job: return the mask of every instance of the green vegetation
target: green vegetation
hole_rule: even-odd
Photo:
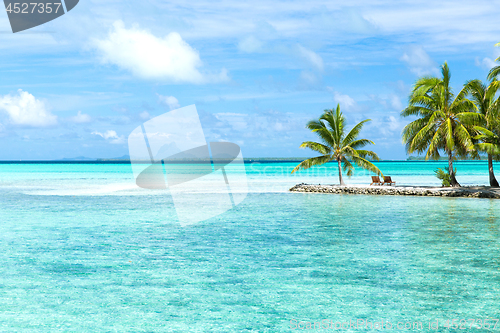
[[[369,170],[380,175],[382,174],[378,168],[372,163],[366,159],[368,157],[374,160],[379,160],[378,155],[371,151],[360,149],[369,144],[375,144],[371,141],[366,139],[358,139],[359,134],[363,126],[369,119],[363,121],[354,126],[347,134],[346,131],[346,119],[340,111],[340,106],[337,104],[336,112],[332,109],[324,111],[323,115],[317,120],[312,120],[305,126],[320,137],[321,143],[306,141],[301,144],[300,148],[308,148],[320,153],[320,156],[304,160],[293,169],[292,173],[300,169],[307,169],[313,166],[323,164],[332,161],[338,161],[339,181],[340,185],[345,185],[342,175],[342,170],[347,171],[347,175],[352,176],[353,168],[351,161],[361,168]]]
[[[401,112],[402,117],[415,116],[419,117],[407,125],[403,130],[402,137],[408,153],[421,153],[426,152],[426,159],[440,159],[439,151],[444,151],[448,159],[448,168],[451,186],[460,187],[454,173],[453,162],[456,158],[464,158],[469,155],[477,156],[471,132],[472,126],[478,122],[480,118],[475,105],[471,100],[467,99],[468,91],[466,86],[455,96],[450,86],[451,73],[446,62],[441,67],[442,78],[432,77],[423,77],[417,80],[410,95],[408,107]]]
[[[500,82],[495,79],[493,79],[488,86],[479,80],[473,80],[466,83],[466,86],[476,107],[480,117],[473,128],[477,134],[475,139],[479,141],[476,145],[476,150],[487,153],[490,186],[498,188],[499,184],[495,177],[493,169],[493,157],[497,160],[500,158],[500,126],[499,115],[500,97],[495,97],[500,89]]]
[[[410,123],[403,129],[402,136],[408,153],[421,153],[426,152],[425,159],[441,160],[440,151],[444,152],[448,160],[448,170],[446,174],[440,169],[435,173],[444,182],[448,182],[453,186],[460,186],[456,179],[453,167],[453,161],[458,158],[463,159],[469,158],[480,159],[482,153],[487,155],[490,186],[496,187],[500,186],[494,175],[493,164],[493,159],[500,160],[500,83],[496,78],[500,73],[500,66],[493,67],[488,76],[489,85],[477,80],[467,81],[460,92],[455,97],[450,86],[450,71],[446,62],[441,68],[442,78],[432,77],[422,77],[416,81],[409,98],[409,105],[401,113],[402,117],[415,116],[419,118]],[[410,157],[411,160],[419,157]],[[495,60],[500,61],[500,57]]]
[[[486,157],[488,161],[489,182],[491,187],[499,187],[493,168],[493,160],[500,160],[500,83],[497,79],[500,74],[500,65],[492,68],[488,75],[488,85],[477,79],[467,81],[459,92],[455,95],[450,85],[451,72],[446,61],[441,67],[441,77],[425,76],[417,79],[410,94],[408,106],[401,112],[401,117],[411,117],[415,119],[405,126],[402,132],[402,139],[408,153],[425,154],[425,160],[439,160],[446,159],[448,163],[447,172],[440,168],[434,171],[444,186],[461,187],[456,178],[456,170],[452,163],[457,159],[482,159]],[[346,121],[338,105],[336,111],[326,110],[319,120],[310,121],[306,126],[320,137],[321,143],[306,141],[301,144],[300,148],[309,148],[323,155],[305,160],[295,167],[292,173],[300,169],[305,169],[332,161],[337,161],[339,170],[339,183],[345,185],[342,176],[342,170],[347,171],[348,176],[352,175],[353,168],[351,161],[360,167],[382,175],[378,168],[366,159],[366,156],[379,161],[378,155],[371,151],[358,149],[374,142],[366,139],[357,139],[362,127],[368,120],[364,120],[355,126],[346,134],[345,127]],[[407,160],[422,160],[421,156],[410,156]],[[500,56],[495,60],[500,63]]]
[[[436,174],[436,177],[442,181],[442,186],[446,186],[447,187],[451,186],[451,176],[449,172],[444,170],[440,168],[439,168],[433,172],[437,173]],[[456,167],[452,173],[456,175]]]

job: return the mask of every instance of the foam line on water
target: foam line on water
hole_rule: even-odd
[[[86,196],[109,195],[142,195],[143,190],[139,188],[134,184],[127,183],[125,184],[111,184],[102,186],[78,187],[58,189],[51,188],[43,189],[38,188],[35,190],[23,190],[22,193],[29,195],[56,196]],[[148,194],[155,193],[152,192]]]

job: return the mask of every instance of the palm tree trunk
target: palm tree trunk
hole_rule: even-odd
[[[488,160],[489,178],[490,186],[493,187],[499,187],[499,184],[495,177],[493,167],[492,155],[490,154],[488,154]]]
[[[461,186],[456,179],[453,167],[453,159],[452,152],[448,152],[448,171],[450,175],[450,182],[452,187],[461,187]]]
[[[341,186],[345,186],[345,184],[343,180],[341,168],[341,158],[340,158],[336,160],[338,161],[339,178],[339,182]]]

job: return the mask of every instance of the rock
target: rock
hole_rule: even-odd
[[[310,185],[303,183],[299,183],[288,190],[292,192],[315,193],[347,194],[380,195],[398,195],[446,197],[458,197],[481,198],[487,198],[500,199],[500,195],[486,190],[473,190],[466,188],[445,188],[429,189],[410,187],[383,187],[379,186],[369,187],[356,187],[332,185]]]

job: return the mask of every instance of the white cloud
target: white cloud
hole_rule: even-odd
[[[283,139],[283,135],[278,139],[275,132],[284,132],[288,134],[293,131],[304,131],[304,124],[308,121],[310,116],[300,117],[293,113],[286,113],[270,110],[265,112],[259,112],[252,114],[247,114],[231,112],[222,112],[213,114],[214,117],[205,119],[205,123],[209,125],[205,134],[212,138],[217,139],[221,138],[228,139],[228,135],[233,137],[242,138],[240,137],[253,138],[260,140],[265,140],[274,141]]]
[[[403,104],[399,96],[395,95],[391,95],[390,98],[390,102],[393,109],[398,110],[403,110]]]
[[[151,115],[146,111],[144,111],[140,113],[139,116],[142,120],[147,120],[151,118]]]
[[[0,96],[0,111],[6,112],[12,123],[18,125],[22,125],[34,127],[43,127],[57,125],[57,117],[49,112],[44,102],[35,98],[33,95],[19,88],[17,95],[10,95]]]
[[[165,96],[158,94],[157,93],[160,103],[165,105],[169,107],[170,110],[172,110],[180,107],[179,101],[173,96]]]
[[[104,133],[102,133],[95,131],[91,133],[91,134],[100,136],[105,139],[116,138],[118,138],[116,131],[112,130],[109,130]]]
[[[402,123],[399,118],[397,118],[393,116],[389,116],[387,121],[389,126],[388,126],[390,130],[395,131],[399,131],[401,130],[403,126]]]
[[[119,137],[115,130],[107,130],[106,132],[102,133],[95,131],[90,134],[101,136],[99,137],[101,137],[108,141],[112,144],[121,144],[125,142],[125,139],[123,135]]]
[[[298,51],[301,57],[307,61],[316,69],[322,72],[324,67],[323,60],[319,55],[312,51],[300,45],[298,45]]]
[[[234,113],[230,112],[220,112],[222,113],[217,113],[213,115],[220,121],[223,122],[226,126],[230,126],[231,128],[236,130],[239,131],[243,130],[248,129],[249,125],[248,123],[249,117],[247,114]]]
[[[375,120],[374,124],[371,125],[378,129],[381,136],[386,138],[393,137],[397,134],[399,136],[403,128],[407,123],[399,117],[398,118],[392,115],[384,117]]]
[[[445,1],[439,2],[427,0],[418,2],[404,1],[397,3],[385,1],[376,6],[364,11],[365,17],[386,32],[397,33],[413,41],[418,41],[433,49],[442,50],[451,46],[456,52],[464,52],[458,46],[473,45],[478,46],[484,43],[492,44],[498,40],[498,27],[494,23],[498,17],[498,10],[494,1],[481,0],[472,2],[455,2],[455,6],[450,6],[451,2]]]
[[[341,110],[342,111],[351,111],[357,109],[357,104],[354,99],[349,96],[350,95],[343,94],[337,91],[333,90],[333,88],[329,87],[326,88],[333,93],[333,98],[336,103],[340,104]]]
[[[299,78],[300,80],[300,86],[308,88],[312,86],[316,85],[321,82],[321,79],[311,71],[301,71]]]
[[[486,57],[481,60],[478,58],[475,59],[475,62],[476,66],[481,67],[487,70],[489,70],[494,67],[500,65],[494,60],[490,58]]]
[[[419,76],[431,74],[439,74],[439,70],[437,69],[436,64],[430,57],[422,47],[418,46],[412,46],[408,47],[406,51],[400,59],[408,64],[410,71]]]
[[[127,30],[122,21],[116,21],[108,35],[105,39],[92,41],[94,46],[100,54],[103,62],[116,65],[131,72],[140,78],[165,80],[177,83],[198,83],[228,81],[227,71],[223,69],[219,74],[213,75],[200,73],[199,68],[203,65],[198,52],[185,42],[177,32],[172,32],[162,38],[157,37],[148,31],[140,29],[137,25]]]
[[[81,111],[78,111],[77,115],[69,118],[69,121],[76,123],[88,123],[92,121],[92,118],[87,114],[82,114]]]
[[[238,49],[243,52],[250,53],[252,53],[257,52],[262,50],[263,44],[260,40],[253,36],[249,36],[241,40],[238,44]]]

